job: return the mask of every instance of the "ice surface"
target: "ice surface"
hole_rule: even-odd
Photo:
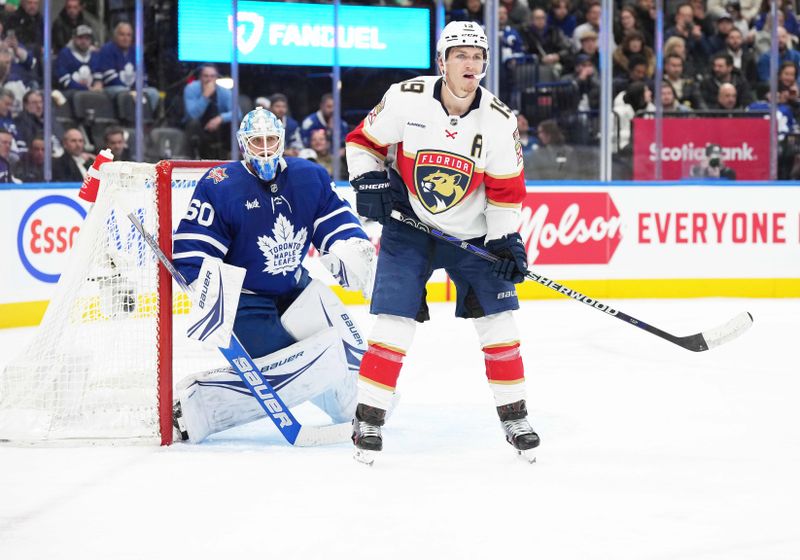
[[[607,302],[677,336],[699,332],[747,310],[754,314],[755,326],[738,340],[697,355],[571,301],[525,301],[519,315],[532,421],[543,441],[534,466],[520,461],[504,441],[483,374],[482,358],[470,322],[452,319],[452,304],[431,305],[434,320],[420,327],[400,379],[401,405],[385,430],[385,450],[372,468],[352,460],[350,445],[297,449],[288,447],[267,420],[227,433],[199,446],[145,447],[26,448],[0,446],[0,559],[314,559],[420,559],[663,560],[797,560],[800,556],[800,375],[797,353],[800,300],[711,300],[629,301]],[[1,363],[29,337],[30,330],[0,331]],[[309,406],[300,411],[305,420],[322,421],[323,416]],[[371,321],[362,307],[354,310],[367,330]]]

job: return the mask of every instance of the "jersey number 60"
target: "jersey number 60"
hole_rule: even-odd
[[[214,210],[210,203],[206,202],[201,202],[197,199],[192,199],[189,205],[185,219],[189,221],[197,220],[198,223],[203,226],[210,226],[214,219]]]

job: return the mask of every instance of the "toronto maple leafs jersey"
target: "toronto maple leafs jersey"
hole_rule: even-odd
[[[396,158],[392,165],[402,178],[410,206],[423,222],[462,238],[480,237],[495,238],[517,230],[521,203],[525,195],[522,151],[515,117],[509,108],[484,88],[478,87],[474,101],[464,115],[449,115],[441,102],[442,78],[435,76],[424,76],[392,85],[381,101],[347,138],[347,157],[350,177],[355,178],[367,172],[382,169],[390,147],[396,146]]]
[[[352,237],[367,238],[357,217],[348,204],[338,196],[326,170],[317,164],[300,158],[286,157],[281,163],[277,178],[268,184],[251,173],[244,162],[233,162],[210,169],[200,180],[195,189],[186,215],[181,221],[173,238],[173,259],[176,266],[191,284],[197,277],[204,257],[218,258],[227,263],[247,269],[242,291],[273,296],[284,294],[294,289],[303,276],[302,262],[312,242],[320,252],[326,252],[335,241]]]

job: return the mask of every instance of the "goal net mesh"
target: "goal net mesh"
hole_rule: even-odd
[[[147,441],[169,443],[172,433],[164,434],[168,422],[159,424],[172,402],[159,410],[159,403],[170,398],[173,379],[197,369],[205,369],[218,359],[200,348],[174,348],[170,338],[182,345],[190,343],[178,332],[175,337],[164,336],[164,329],[172,329],[172,322],[158,315],[167,290],[159,283],[158,260],[126,215],[133,212],[149,233],[158,239],[160,220],[169,220],[172,231],[185,210],[194,185],[208,167],[171,169],[171,196],[159,195],[156,165],[120,162],[103,165],[99,197],[86,219],[42,321],[27,347],[0,374],[0,440],[15,442],[54,442],[72,440]],[[169,307],[178,315],[188,313],[188,298],[177,289]],[[173,351],[180,367],[171,373]]]

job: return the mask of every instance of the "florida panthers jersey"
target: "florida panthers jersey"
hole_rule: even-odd
[[[190,283],[196,279],[204,257],[211,257],[247,269],[242,291],[267,295],[280,295],[294,289],[303,276],[302,261],[312,243],[321,252],[326,251],[335,241],[352,237],[367,238],[357,217],[346,202],[338,196],[325,169],[304,159],[288,157],[283,161],[276,179],[269,183],[263,182],[247,169],[244,162],[233,162],[210,169],[197,184],[186,215],[181,221],[174,236],[173,257],[176,266]]]
[[[449,115],[441,102],[442,80],[435,76],[426,76],[392,85],[381,101],[347,138],[347,159],[351,178],[382,168],[390,147],[396,144],[396,159],[391,166],[402,176],[410,206],[421,220],[443,231],[464,238],[474,238],[489,234],[494,238],[517,229],[519,212],[525,193],[522,150],[515,118],[511,110],[484,88],[478,88],[474,102],[466,113],[459,116]]]

